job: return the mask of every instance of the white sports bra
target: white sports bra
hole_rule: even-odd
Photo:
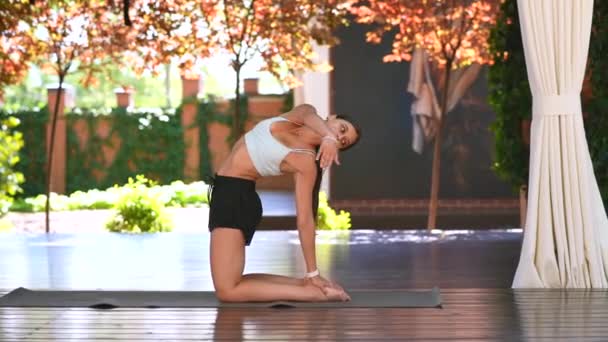
[[[272,123],[283,120],[291,122],[292,121],[280,116],[264,119],[255,125],[250,131],[245,134],[245,143],[251,159],[256,169],[261,176],[274,176],[281,175],[280,166],[282,161],[290,152],[307,153],[317,156],[313,150],[305,149],[298,149],[290,148],[284,145],[273,136],[270,130]]]

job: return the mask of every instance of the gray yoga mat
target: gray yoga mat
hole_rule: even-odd
[[[258,307],[301,307],[324,308],[428,308],[441,307],[441,298],[437,286],[431,290],[420,291],[400,290],[357,290],[349,291],[352,300],[348,302],[290,302],[284,301],[257,303],[221,303],[216,298],[214,292],[190,291],[82,291],[60,290],[31,290],[20,287],[0,298],[0,307],[82,307],[108,309],[123,307],[130,308],[202,308],[225,307],[253,308]]]

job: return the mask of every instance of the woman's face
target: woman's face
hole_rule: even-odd
[[[336,118],[336,115],[330,115],[328,119],[328,125],[337,136],[340,150],[348,147],[358,140],[357,134],[356,130],[353,125],[349,122],[345,120]]]

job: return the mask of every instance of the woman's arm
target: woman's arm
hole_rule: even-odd
[[[316,176],[316,166],[314,161],[311,156],[305,155],[295,155],[290,158],[295,161],[296,172],[294,173],[297,226],[298,232],[307,272],[312,272],[317,270],[316,257],[315,234],[316,226],[312,209],[312,194]]]
[[[313,193],[314,186],[317,175],[317,167],[315,162],[309,154],[288,154],[287,161],[294,170],[297,224],[300,242],[306,266],[306,272],[310,273],[318,270],[316,260],[316,222],[312,208],[313,204],[312,197],[319,194]],[[320,274],[306,279],[321,289],[327,294],[328,288],[333,288],[344,292],[349,301],[350,298],[338,284],[327,280]]]
[[[325,168],[329,166],[334,162],[339,165],[340,163],[338,157],[338,141],[334,132],[330,129],[325,120],[324,120],[318,115],[315,107],[308,104],[303,104],[295,107],[288,113],[282,114],[285,118],[293,122],[309,127],[323,137],[323,140],[320,146],[317,160],[321,159],[321,167]]]
[[[290,111],[282,115],[289,120],[305,126],[309,127],[322,136],[328,136],[336,138],[335,133],[331,131],[331,130],[324,120],[319,116],[315,107],[309,104],[302,104],[295,107]]]

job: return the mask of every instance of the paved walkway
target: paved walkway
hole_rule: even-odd
[[[87,231],[97,232],[105,231],[105,224],[113,214],[113,210],[78,210],[74,211],[63,211],[51,212],[50,216],[51,222],[51,231],[57,233],[71,233]],[[175,232],[199,232],[207,229],[208,217],[208,209],[206,205],[201,207],[177,208],[167,208],[168,213],[173,218]],[[264,209],[264,216],[268,217],[287,216],[295,216],[295,207],[292,192],[281,192],[261,191],[260,195]],[[13,225],[15,230],[30,233],[45,232],[45,213],[20,213],[10,212],[6,217]]]

